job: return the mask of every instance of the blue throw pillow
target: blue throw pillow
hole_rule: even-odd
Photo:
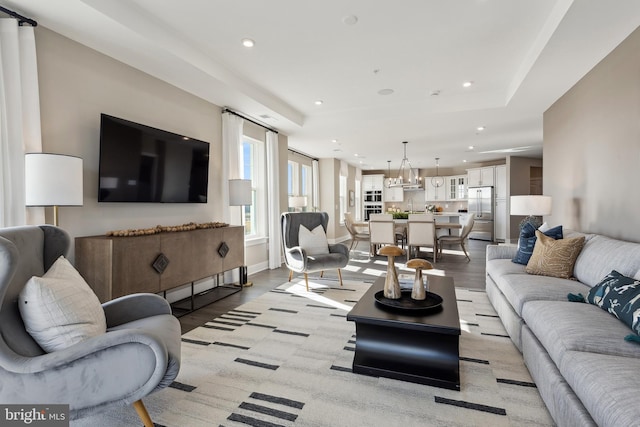
[[[536,229],[530,222],[526,222],[521,229],[520,233],[517,253],[512,260],[512,262],[520,264],[527,265],[535,247],[536,239],[535,233]],[[544,234],[557,240],[563,238],[562,224],[544,232]]]
[[[612,314],[632,329],[636,334],[640,333],[640,281],[623,275],[614,270],[601,281],[591,289],[587,297],[587,302],[595,305]]]

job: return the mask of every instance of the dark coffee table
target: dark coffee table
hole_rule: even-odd
[[[356,326],[356,344],[353,365],[353,373],[385,377],[456,390],[460,390],[459,369],[459,337],[461,333],[453,279],[449,277],[428,275],[430,291],[441,296],[443,301],[440,309],[432,312],[417,314],[408,314],[404,312],[392,311],[376,302],[374,295],[384,287],[384,277],[379,277],[347,315],[347,321],[354,321]]]

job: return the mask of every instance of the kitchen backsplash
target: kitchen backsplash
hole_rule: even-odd
[[[443,211],[450,212],[456,212],[460,210],[466,210],[468,205],[467,201],[452,201],[432,202],[426,203],[422,200],[418,203],[412,203],[406,200],[402,202],[388,202],[384,204],[384,211],[393,211],[397,210],[401,212],[408,211],[410,210],[419,212],[424,211],[427,204],[431,204],[442,208]]]

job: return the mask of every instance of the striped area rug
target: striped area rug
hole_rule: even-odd
[[[181,372],[172,386],[143,399],[157,426],[175,427],[220,426],[230,427],[391,426],[553,426],[552,421],[530,377],[520,354],[510,341],[483,291],[456,289],[462,332],[460,340],[460,365],[461,391],[456,391],[384,378],[372,377],[351,373],[351,367],[356,343],[355,324],[346,320],[346,314],[371,284],[345,281],[342,289],[334,280],[310,280],[311,292],[306,292],[303,280],[288,283],[207,323],[183,336]],[[71,422],[75,426],[112,426],[141,425],[132,407],[121,407],[97,416]]]

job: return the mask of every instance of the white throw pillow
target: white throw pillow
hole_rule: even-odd
[[[96,295],[82,277],[68,261],[61,255],[42,278],[33,276],[27,283],[19,295],[19,309],[27,331],[45,351],[50,352],[61,350],[86,339],[106,332],[106,321],[103,309]]]
[[[319,225],[311,231],[303,225],[300,225],[298,240],[300,246],[305,249],[307,255],[313,255],[328,254],[329,251],[326,234],[321,224]]]
[[[552,228],[549,226],[547,222],[545,222],[537,229],[540,231],[544,233],[545,232]]]

